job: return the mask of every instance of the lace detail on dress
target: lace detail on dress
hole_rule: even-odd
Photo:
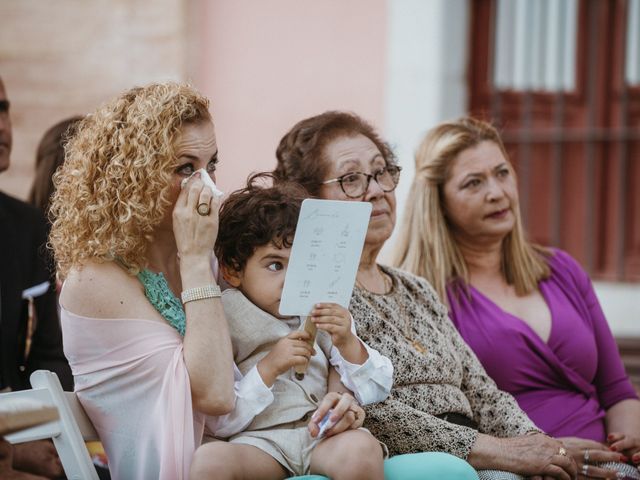
[[[156,273],[144,268],[137,276],[144,287],[146,296],[150,302],[156,309],[168,322],[172,326],[179,332],[181,336],[185,336],[186,322],[186,316],[182,305],[178,298],[172,292],[162,272]]]

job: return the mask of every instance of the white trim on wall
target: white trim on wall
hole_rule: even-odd
[[[610,327],[614,335],[619,337],[632,336],[636,337],[640,335],[640,284],[600,282],[594,282],[594,288]]]
[[[406,198],[414,175],[414,152],[426,131],[440,122],[461,116],[466,112],[467,100],[466,68],[468,55],[469,5],[468,0],[388,0],[388,63],[386,84],[385,115],[386,123],[384,127],[386,138],[391,144],[403,169],[400,183],[396,191],[398,222],[401,220]],[[387,258],[395,236],[386,243],[381,258],[382,262]]]
[[[575,89],[578,0],[497,0],[497,6],[494,77],[494,83],[497,88],[507,90],[570,91]]]
[[[626,80],[629,85],[640,85],[640,0],[629,0],[628,7],[627,39],[626,46]]]

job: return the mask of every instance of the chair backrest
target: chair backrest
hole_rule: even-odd
[[[29,390],[0,394],[0,405],[3,399],[18,401],[22,399],[39,402],[45,405],[52,405],[58,409],[59,419],[54,421],[6,435],[5,439],[12,443],[20,443],[51,438],[58,453],[66,475],[69,480],[78,480],[83,479],[98,480],[98,476],[91,460],[84,442],[86,440],[97,440],[98,436],[84,410],[73,392],[64,392],[55,373],[43,370],[37,370],[29,377],[33,389]]]

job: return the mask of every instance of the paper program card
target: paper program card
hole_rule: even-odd
[[[349,304],[354,284],[371,213],[371,204],[367,202],[339,201],[311,199],[305,199],[302,204],[286,275],[279,311],[281,315],[293,315],[307,316],[315,304],[321,302],[330,302],[339,304],[346,308]]]

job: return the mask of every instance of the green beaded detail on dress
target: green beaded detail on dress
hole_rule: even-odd
[[[186,316],[182,305],[180,301],[172,292],[162,272],[155,273],[147,269],[140,271],[137,276],[144,287],[146,296],[150,302],[163,317],[179,332],[181,336],[184,336],[186,328]]]

